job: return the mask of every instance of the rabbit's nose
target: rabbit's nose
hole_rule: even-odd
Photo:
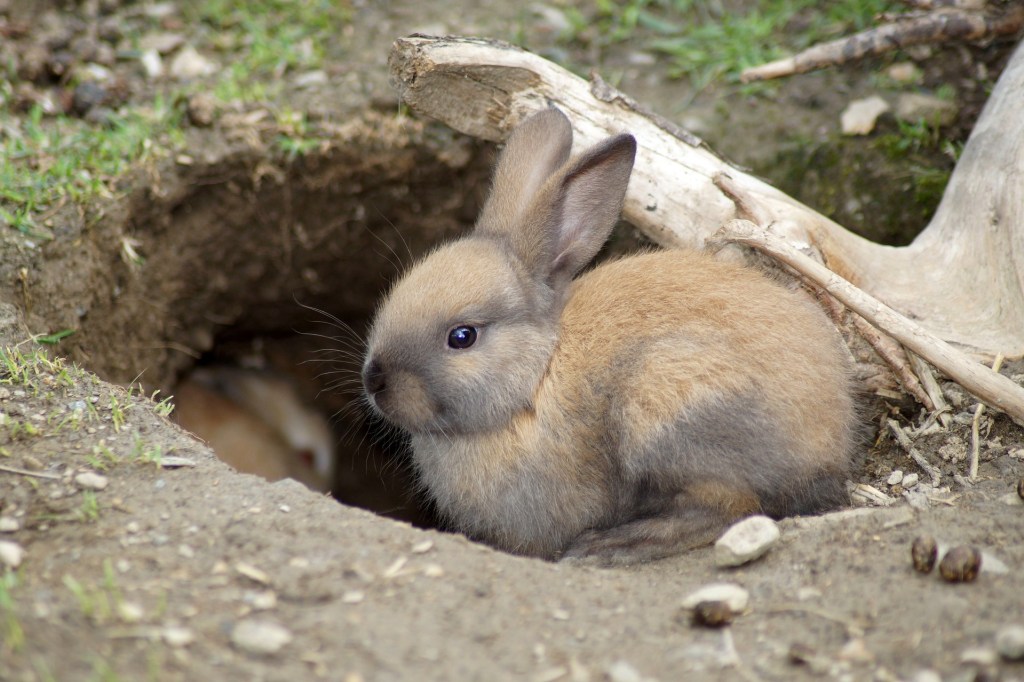
[[[385,373],[380,363],[376,359],[372,359],[363,367],[362,379],[365,390],[371,397],[385,390],[386,384]]]

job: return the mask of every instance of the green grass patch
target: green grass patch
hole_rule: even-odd
[[[588,11],[571,8],[564,11],[572,27],[562,38],[607,44],[632,41],[640,47],[668,56],[668,75],[687,79],[698,89],[716,81],[737,82],[741,70],[791,54],[814,43],[840,37],[871,26],[874,18],[881,12],[893,10],[897,3],[887,0],[837,0],[827,3],[819,3],[812,0],[767,0],[753,4],[748,10],[739,12],[697,0],[599,0]]]

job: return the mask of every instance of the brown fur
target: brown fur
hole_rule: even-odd
[[[267,373],[227,367],[205,367],[196,371],[178,385],[175,391],[175,420],[184,428],[204,440],[220,459],[239,471],[258,475],[270,481],[293,478],[318,491],[329,491],[333,464],[333,438],[324,419],[301,403],[293,386],[284,379]]]
[[[603,265],[572,282],[571,278],[597,252],[617,218],[633,158],[632,137],[617,136],[558,169],[550,167],[560,153],[546,152],[539,166],[530,165],[530,150],[567,149],[568,123],[554,110],[535,116],[514,133],[498,166],[493,192],[473,235],[437,250],[397,284],[382,307],[371,331],[364,379],[372,402],[385,416],[411,432],[415,463],[428,493],[459,530],[510,551],[546,557],[593,557],[606,562],[649,560],[711,541],[729,522],[756,511],[777,515],[814,512],[843,502],[854,416],[843,346],[824,316],[810,301],[748,269],[687,250],[646,253]],[[446,346],[447,331],[458,325],[473,325],[480,333],[472,348],[455,350]]]

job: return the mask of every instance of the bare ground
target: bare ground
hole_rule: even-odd
[[[391,38],[419,29],[510,37],[507,25],[529,20],[507,3],[450,9],[440,19],[410,5],[359,8],[328,87],[295,89],[292,101],[320,121],[328,143],[306,157],[289,161],[267,150],[274,129],[245,117],[187,131],[192,164],[163,159],[133,177],[134,189],[81,212],[69,206],[51,216],[58,239],[38,249],[12,234],[3,240],[0,346],[17,347],[0,370],[1,465],[29,473],[0,472],[0,515],[18,527],[0,537],[24,548],[24,558],[0,589],[0,680],[235,679],[443,680],[918,679],[929,669],[945,680],[1024,679],[1024,664],[1000,659],[995,642],[1000,627],[1024,623],[1024,505],[1012,490],[1024,472],[1024,431],[1000,415],[982,419],[981,482],[963,482],[974,403],[950,386],[957,417],[950,429],[922,433],[914,444],[944,475],[936,487],[882,429],[855,481],[879,489],[886,504],[782,522],[782,541],[759,561],[737,569],[715,569],[710,549],[627,569],[602,569],[554,564],[504,555],[455,535],[417,528],[321,497],[290,481],[273,484],[232,471],[166,418],[152,401],[119,387],[141,376],[147,391],[169,387],[202,354],[237,356],[256,347],[273,362],[295,365],[308,357],[309,339],[294,339],[293,330],[318,331],[317,318],[295,301],[319,307],[358,326],[408,247],[413,254],[471,224],[490,161],[489,149],[421,121],[394,116],[396,97],[386,88],[384,62]],[[354,472],[343,499],[425,524],[393,455],[366,448],[360,421],[339,424],[346,472]],[[867,89],[866,81],[826,74],[811,81],[820,97],[806,95],[807,81],[778,95],[782,121],[815,129],[833,122],[846,94]],[[946,546],[969,544],[985,551],[981,574],[973,584],[950,584],[912,570],[909,544],[926,532]],[[696,587],[719,581],[735,582],[751,591],[750,609],[722,631],[695,627],[679,604]],[[619,86],[678,119],[704,120],[713,147],[715,106],[700,102],[687,114],[673,108],[679,86],[624,65]],[[36,357],[30,334],[63,328],[79,330],[58,348],[87,372]],[[879,426],[888,416],[911,428],[923,418],[909,402],[866,400],[865,420]],[[734,125],[742,130],[767,104],[733,99]],[[719,132],[730,156],[751,164],[764,150],[743,157],[744,143]],[[920,476],[916,486],[886,483],[895,468]],[[94,492],[75,477],[96,470],[109,482]],[[121,257],[127,236],[146,257],[140,266]],[[328,413],[344,408],[349,396],[328,394],[319,405]],[[753,139],[776,134],[778,122],[754,130]],[[244,636],[252,624],[269,625],[254,642]],[[1019,362],[1003,371],[1024,382]],[[611,53],[609,69],[630,60]]]

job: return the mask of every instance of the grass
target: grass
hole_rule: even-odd
[[[742,14],[720,5],[693,0],[599,0],[588,13],[574,8],[565,10],[571,29],[563,36],[564,40],[610,44],[628,41],[667,56],[669,76],[689,79],[697,90],[715,81],[737,82],[741,70],[787,55],[816,43],[867,28],[879,13],[893,9],[896,4],[890,0],[837,0],[827,3],[819,3],[812,0],[763,0]]]
[[[25,641],[24,632],[15,612],[13,594],[18,585],[19,580],[16,572],[8,571],[0,575],[0,622],[3,634],[2,640],[3,644],[0,651],[17,652],[24,646]]]

